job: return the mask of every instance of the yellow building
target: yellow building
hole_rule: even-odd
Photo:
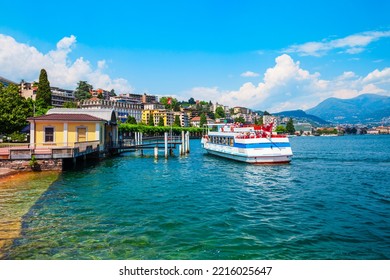
[[[52,148],[67,147],[79,147],[82,149],[88,146],[96,149],[98,146],[101,151],[115,144],[118,139],[118,132],[115,112],[109,109],[105,110],[72,109],[56,108],[48,111],[46,115],[27,119],[30,123],[30,147],[35,149],[44,148],[48,149]]]
[[[168,126],[173,125],[174,120],[174,116],[173,112],[163,109],[156,109],[152,110],[143,110],[142,113],[142,121],[144,124],[148,124],[149,118],[152,117],[155,126],[159,124],[160,118],[163,118],[164,122],[164,126]]]

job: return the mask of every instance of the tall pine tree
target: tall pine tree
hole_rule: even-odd
[[[179,115],[176,115],[175,118],[174,122],[174,126],[179,127],[181,127],[181,123]]]
[[[294,127],[292,118],[290,118],[286,125],[286,132],[289,134],[294,134],[295,132],[295,127]]]
[[[36,95],[36,102],[42,105],[42,107],[47,107],[51,106],[51,98],[52,94],[50,86],[48,79],[47,73],[45,69],[41,69],[39,78],[38,87]]]
[[[203,125],[207,124],[207,117],[203,112],[200,116],[200,127],[203,127]]]
[[[154,116],[152,112],[151,112],[149,116],[148,122],[148,126],[154,126]]]

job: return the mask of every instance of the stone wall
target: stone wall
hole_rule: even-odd
[[[0,168],[7,168],[19,171],[32,171],[32,169],[30,166],[30,160],[0,160]],[[62,159],[47,159],[43,160],[37,160],[37,165],[35,169],[37,171],[45,171],[54,170],[61,171],[62,169]]]

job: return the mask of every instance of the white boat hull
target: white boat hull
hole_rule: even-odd
[[[229,154],[212,150],[208,149],[205,149],[208,153],[214,155],[234,160],[253,164],[285,164],[290,162],[291,160],[291,156],[284,155],[264,156],[254,156],[250,157],[231,154]]]
[[[218,156],[243,162],[254,164],[276,164],[289,163],[293,155],[290,143],[288,138],[284,136],[274,135],[270,132],[272,126],[258,129],[256,131],[254,127],[237,127],[233,125],[220,125],[217,131],[210,131],[207,135],[203,137],[201,142],[204,149],[209,153]]]
[[[291,147],[289,145],[285,145],[285,147],[279,147],[273,146],[266,148],[240,148],[223,145],[219,145],[211,143],[204,143],[203,148],[209,153],[218,156],[248,163],[257,164],[277,164],[288,163],[291,161],[292,155]],[[265,141],[269,143],[268,139],[263,141]]]

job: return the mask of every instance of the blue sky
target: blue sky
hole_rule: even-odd
[[[41,68],[47,69],[51,85],[73,89],[79,80],[87,80],[96,88],[115,89],[117,93],[133,92],[176,96],[180,101],[192,97],[231,106],[237,105],[263,110],[276,111],[292,109],[307,109],[330,97],[349,98],[364,93],[390,94],[390,1],[332,1],[202,1],[71,1],[7,1],[1,4],[2,16],[0,20],[0,75],[15,81],[37,79]]]

